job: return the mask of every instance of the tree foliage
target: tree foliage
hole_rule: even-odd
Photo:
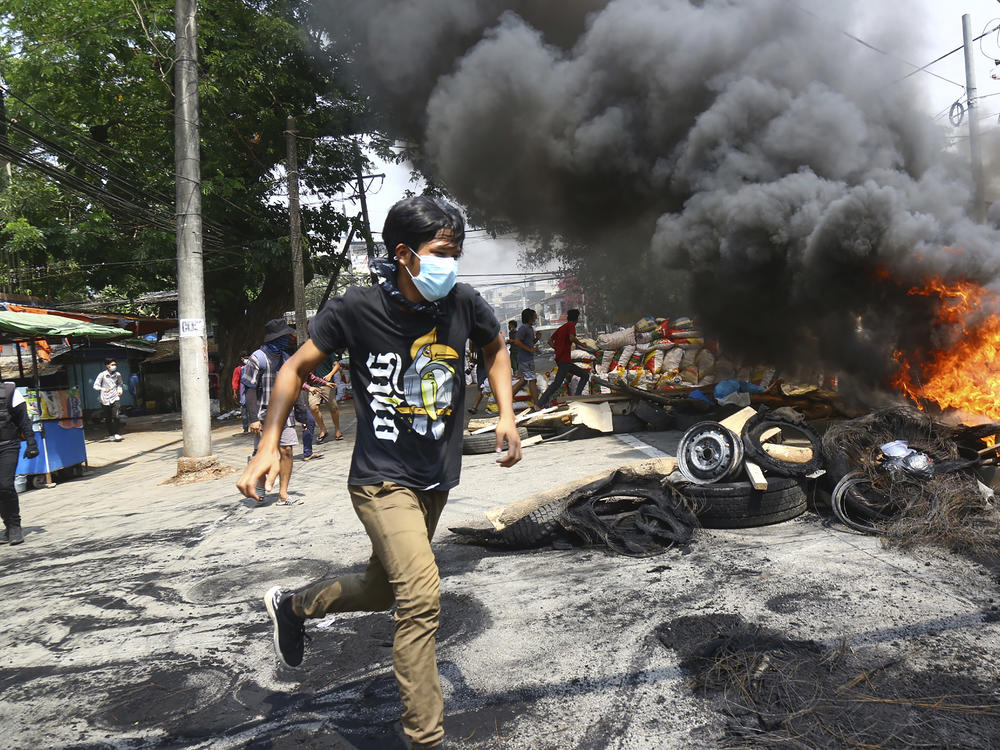
[[[11,176],[0,193],[0,245],[7,287],[66,302],[97,296],[109,288],[122,297],[175,287],[173,91],[174,23],[172,0],[7,0],[0,14],[0,70],[6,129],[0,131],[0,146],[13,161]],[[341,75],[343,61],[311,22],[312,5],[304,0],[204,0],[199,7],[199,78],[206,303],[228,364],[238,350],[255,342],[265,321],[291,308],[291,276],[284,172],[286,116],[296,116],[301,185],[317,196],[340,194],[367,165],[360,142],[387,156],[389,143],[375,129],[364,92]],[[335,272],[331,258],[350,220],[326,201],[309,201],[303,207],[306,278]]]

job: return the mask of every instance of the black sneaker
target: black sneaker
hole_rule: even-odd
[[[305,633],[304,619],[297,616],[291,611],[291,594],[283,595],[280,588],[276,586],[271,588],[264,596],[264,603],[273,623],[273,638],[275,650],[279,659],[285,666],[296,667],[300,665],[303,659]]]

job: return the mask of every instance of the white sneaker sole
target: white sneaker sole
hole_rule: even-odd
[[[282,593],[280,587],[274,586],[265,593],[264,598],[264,603],[273,625],[273,642],[274,650],[278,660],[286,667],[290,668],[294,668],[286,662],[282,655],[279,643],[279,629],[277,609]]]

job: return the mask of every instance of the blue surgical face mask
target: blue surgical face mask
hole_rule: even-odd
[[[449,293],[456,283],[458,266],[457,259],[428,255],[419,255],[420,265],[420,272],[415,276],[410,272],[408,267],[404,266],[421,295],[428,301],[435,301],[443,298]]]

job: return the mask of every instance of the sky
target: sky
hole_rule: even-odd
[[[873,27],[885,29],[900,28],[904,38],[895,45],[896,54],[916,66],[921,66],[963,45],[962,14],[969,13],[973,38],[1000,24],[1000,0],[917,0],[905,6],[886,0],[876,0],[861,5],[866,10],[858,19],[855,27],[843,30],[883,47],[878,38],[868,35]],[[954,128],[948,123],[948,111],[954,101],[965,99],[965,65],[963,52],[958,51],[915,75],[925,100],[919,103],[926,112],[955,136],[954,149],[967,149],[968,121]],[[1000,60],[1000,32],[994,32],[974,45],[973,58],[979,99],[978,107],[985,152],[995,151],[1000,162],[1000,81],[990,77],[995,68],[1000,77],[1000,68],[993,60]],[[491,278],[482,274],[505,274],[553,269],[526,268],[519,261],[519,245],[513,240],[494,240],[473,228],[468,234],[459,273],[470,283],[485,285]],[[418,191],[421,185],[410,181],[410,169],[408,165],[377,164],[377,171],[386,173],[385,179],[373,181],[368,197],[370,219],[373,230],[379,230],[391,205],[408,189]],[[803,0],[803,4],[821,16],[824,4]],[[352,213],[359,209],[352,201],[344,201],[344,207]],[[895,19],[905,12],[905,18]]]

